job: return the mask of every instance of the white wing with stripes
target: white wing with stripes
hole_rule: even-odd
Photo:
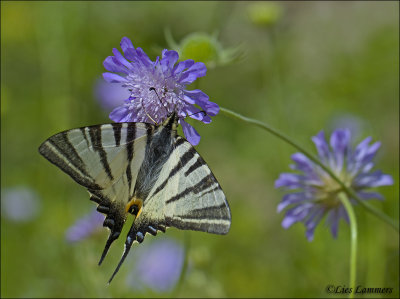
[[[91,190],[100,190],[107,189],[119,179],[126,170],[129,162],[133,160],[138,163],[142,162],[144,158],[144,147],[147,135],[153,130],[153,126],[142,123],[117,123],[92,126],[69,130],[56,134],[45,141],[39,148],[39,152],[51,162],[60,168],[80,184]],[[131,182],[134,181],[135,173],[132,174]]]
[[[146,222],[156,221],[157,223],[164,222],[166,226],[172,226],[180,229],[204,231],[209,233],[222,234],[228,233],[231,222],[231,213],[225,196],[218,182],[205,162],[190,143],[178,135],[175,140],[174,149],[169,158],[162,169],[158,179],[147,199],[144,201],[142,214],[138,217],[137,221],[146,218]]]

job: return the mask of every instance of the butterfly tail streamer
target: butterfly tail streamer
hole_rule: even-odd
[[[121,266],[125,260],[129,252],[134,241],[136,241],[136,240],[141,243],[143,241],[143,237],[137,240],[137,231],[135,228],[134,224],[133,224],[129,232],[126,240],[123,254],[117,266],[108,282],[108,284],[110,284],[114,277],[118,272]],[[140,232],[139,234],[142,236],[143,236]]]
[[[120,261],[117,266],[108,282],[108,284],[110,284],[114,277],[118,272],[122,264],[127,256],[129,252],[133,242],[129,243],[131,244],[125,244],[125,248],[122,256]]]
[[[107,240],[106,244],[100,259],[98,265],[100,266],[102,263],[107,254],[110,247],[113,242],[118,238],[120,233],[118,232],[111,232],[108,239]]]

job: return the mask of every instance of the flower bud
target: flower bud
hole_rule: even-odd
[[[283,13],[283,8],[279,3],[273,2],[256,2],[248,5],[247,10],[249,16],[252,23],[256,25],[263,26],[269,26],[275,24],[281,17]]]

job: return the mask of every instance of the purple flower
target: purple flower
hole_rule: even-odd
[[[332,235],[336,238],[339,220],[343,218],[348,222],[348,216],[337,195],[342,191],[339,184],[330,177],[327,173],[301,153],[296,153],[291,157],[295,164],[290,167],[300,172],[299,174],[289,173],[283,173],[275,182],[275,187],[283,187],[287,190],[301,189],[297,192],[286,194],[277,208],[278,213],[289,206],[282,223],[283,228],[288,228],[296,222],[303,222],[306,228],[306,237],[310,242],[313,238],[315,228],[326,214],[326,225],[330,225]],[[374,199],[384,199],[378,192],[365,192],[368,188],[394,184],[392,177],[377,170],[371,171],[374,165],[372,161],[380,146],[380,142],[370,144],[372,138],[368,137],[360,143],[353,149],[350,145],[350,129],[338,129],[333,132],[330,139],[330,147],[325,139],[323,130],[312,139],[316,146],[320,160],[327,166],[348,186],[352,188],[362,200]]]
[[[147,287],[157,292],[164,292],[172,290],[178,281],[182,270],[184,258],[184,250],[182,246],[170,239],[163,238],[161,239],[154,240],[150,245],[138,247],[137,253],[132,258],[134,261],[134,268],[127,278],[127,284],[132,287],[139,290]]]
[[[103,74],[104,79],[110,83],[119,83],[130,91],[130,96],[125,100],[124,104],[114,109],[110,114],[110,119],[116,122],[137,122],[160,123],[174,110],[180,118],[179,122],[188,141],[195,146],[200,142],[200,136],[194,128],[184,121],[185,116],[207,123],[211,122],[210,116],[215,116],[219,111],[219,106],[215,103],[209,101],[209,97],[200,90],[186,90],[186,86],[206,74],[206,66],[201,62],[195,62],[190,59],[177,63],[179,56],[176,51],[163,50],[161,60],[158,56],[155,61],[150,60],[141,48],[135,48],[129,38],[125,37],[121,40],[121,46],[124,56],[114,47],[113,52],[114,56],[107,57],[103,63],[105,68],[109,71]],[[198,112],[202,111],[193,105],[199,106],[206,114]]]
[[[80,241],[88,237],[92,234],[98,229],[102,228],[102,224],[104,220],[104,215],[103,215],[95,210],[90,213],[79,219],[66,231],[66,237],[67,241],[71,242],[75,242]]]

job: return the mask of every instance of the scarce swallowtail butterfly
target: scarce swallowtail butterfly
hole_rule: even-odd
[[[194,230],[217,234],[228,234],[231,222],[230,209],[224,193],[215,177],[205,162],[190,143],[177,134],[178,116],[174,111],[161,125],[134,122],[106,124],[84,127],[65,131],[48,138],[39,148],[39,153],[69,175],[78,183],[88,189],[91,200],[98,204],[97,210],[106,215],[103,225],[111,230],[99,262],[99,266],[105,257],[112,242],[118,238],[128,215],[133,214],[135,218],[127,236],[123,255],[109,282],[113,279],[128,254],[133,242],[142,242],[147,232],[155,236],[158,230],[164,232],[168,226],[186,230]]]

